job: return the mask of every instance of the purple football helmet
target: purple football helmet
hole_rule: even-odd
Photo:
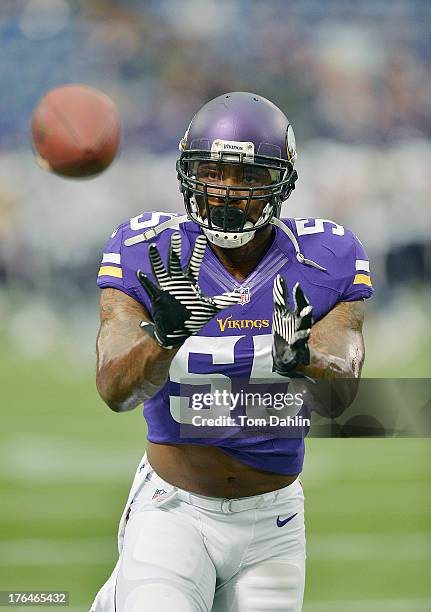
[[[297,156],[293,129],[284,113],[270,101],[253,93],[243,92],[232,92],[220,96],[208,102],[194,116],[179,146],[181,154],[176,166],[187,213],[192,220],[200,225],[210,241],[226,248],[235,248],[250,241],[254,236],[256,231],[266,227],[274,216],[279,217],[282,202],[286,200],[294,188],[298,176],[293,166]],[[247,181],[239,180],[239,185],[225,184],[211,180],[211,176],[218,176],[213,170],[201,181],[198,169],[203,166],[223,168],[225,164],[235,165],[237,171],[248,172],[267,179],[250,180],[251,186],[247,186]],[[261,213],[258,219],[250,220],[251,205],[260,204]],[[239,202],[246,201],[245,207],[238,207]]]

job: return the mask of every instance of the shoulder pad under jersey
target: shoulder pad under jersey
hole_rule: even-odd
[[[313,283],[334,290],[338,293],[338,301],[352,301],[371,297],[374,291],[371,283],[369,259],[359,238],[350,230],[330,220],[314,218],[281,219],[292,231],[297,241],[302,256],[322,266],[325,271],[309,269],[308,275]],[[282,243],[284,239],[279,231],[277,240]],[[292,249],[290,243],[287,248]]]
[[[113,233],[106,243],[98,276],[97,283],[100,288],[112,287],[121,290],[141,303],[151,312],[151,305],[147,295],[140,284],[136,276],[137,270],[141,270],[153,280],[148,253],[148,246],[153,243],[157,245],[163,261],[166,262],[171,234],[176,231],[180,231],[182,238],[182,259],[186,260],[190,251],[190,245],[189,232],[185,231],[183,225],[191,225],[191,223],[174,223],[177,216],[179,221],[185,218],[172,213],[158,212],[145,212],[121,224]],[[146,239],[143,234],[155,228],[159,228],[171,219],[172,223],[159,233],[152,231]]]

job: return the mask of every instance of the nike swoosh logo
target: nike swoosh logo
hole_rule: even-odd
[[[282,520],[281,521],[280,516],[277,517],[277,521],[276,522],[278,527],[282,527],[292,520],[293,518],[297,516],[298,513],[295,513],[286,519]]]

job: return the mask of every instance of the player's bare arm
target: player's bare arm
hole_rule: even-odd
[[[311,377],[331,379],[338,378],[359,378],[365,355],[362,327],[363,326],[365,305],[363,301],[353,301],[351,302],[340,302],[326,315],[311,328],[309,343],[310,349],[310,364],[301,368]]]
[[[363,301],[353,301],[339,303],[311,328],[309,340],[310,358],[309,365],[300,364],[297,369],[316,380],[333,381],[331,399],[330,416],[337,416],[352,403],[356,394],[365,354],[364,342],[362,333],[365,305]],[[328,415],[328,406],[322,411]],[[315,395],[318,395],[319,387],[317,386]],[[317,406],[317,411],[323,410]],[[345,379],[344,384],[341,379]]]
[[[170,365],[177,351],[164,349],[142,330],[139,324],[143,321],[151,322],[151,317],[143,306],[123,292],[113,288],[102,289],[100,303],[100,327],[97,339],[97,373],[96,382],[99,393],[111,409],[118,412],[133,409],[141,402],[153,396],[166,382]]]

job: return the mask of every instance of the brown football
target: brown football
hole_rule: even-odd
[[[51,90],[37,103],[32,116],[32,133],[36,159],[41,167],[65,177],[81,178],[96,176],[106,169],[114,159],[119,147],[121,135],[120,119],[115,105],[107,95],[95,88],[80,84],[69,84]]]

